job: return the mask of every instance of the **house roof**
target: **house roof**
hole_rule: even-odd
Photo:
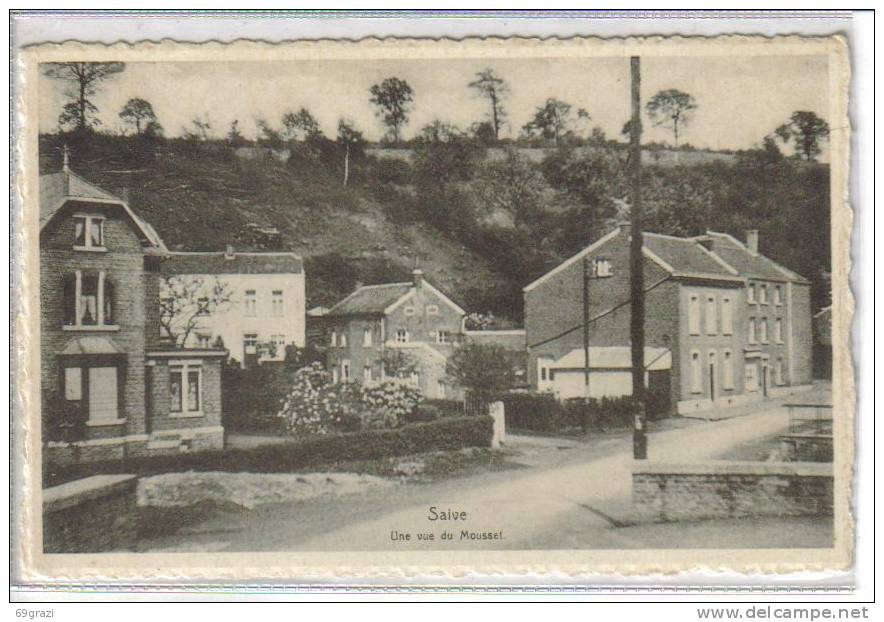
[[[64,205],[70,201],[76,201],[101,204],[105,206],[121,208],[140,231],[144,238],[149,244],[162,250],[166,248],[162,240],[154,228],[138,216],[124,200],[96,186],[68,169],[64,169],[60,172],[41,175],[39,181],[40,228],[42,229],[48,224]]]
[[[714,252],[735,268],[742,276],[753,278],[793,281],[807,283],[805,278],[779,264],[759,253],[754,253],[730,234],[710,231],[704,236],[714,240]]]
[[[187,274],[303,274],[303,260],[299,255],[289,252],[241,252],[209,251],[207,252],[168,252],[162,264],[162,271],[168,275]]]
[[[623,369],[631,368],[631,349],[627,346],[611,346],[607,347],[590,347],[590,368]],[[644,351],[644,363],[647,369],[653,371],[671,369],[671,351],[664,348],[646,347]],[[556,369],[585,369],[585,354],[582,347],[571,351],[554,362],[549,368]]]
[[[402,282],[364,286],[360,287],[332,307],[326,315],[331,317],[364,314],[377,314],[382,315],[388,307],[394,304],[409,293],[413,287],[413,282]]]
[[[736,270],[707,250],[696,240],[692,238],[680,238],[646,231],[643,235],[644,249],[663,261],[669,271],[677,274],[733,278],[737,275]]]

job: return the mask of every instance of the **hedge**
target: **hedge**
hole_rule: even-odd
[[[430,422],[413,424],[394,429],[372,430],[325,436],[246,449],[227,449],[159,456],[132,457],[123,460],[64,466],[48,465],[44,472],[44,487],[102,473],[116,473],[123,472],[144,475],[171,472],[199,471],[294,472],[313,466],[407,455],[433,451],[454,450],[471,447],[490,447],[493,433],[493,421],[490,416],[446,418]]]
[[[613,428],[632,427],[637,404],[631,396],[612,398],[591,399],[587,404],[583,398],[577,398],[560,401],[550,394],[528,393],[514,393],[503,396],[506,424],[508,428],[542,432],[559,432],[567,430],[580,429],[584,431]]]

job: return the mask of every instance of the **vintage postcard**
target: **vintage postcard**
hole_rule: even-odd
[[[489,575],[628,576],[696,570],[766,573],[844,570],[852,561],[853,370],[848,338],[853,306],[848,283],[851,214],[847,200],[849,63],[845,38],[724,36],[707,38],[380,40],[353,41],[35,45],[21,50],[17,67],[15,211],[22,288],[14,323],[18,349],[13,440],[17,470],[14,553],[21,581],[45,584],[80,582],[305,581],[349,578]]]

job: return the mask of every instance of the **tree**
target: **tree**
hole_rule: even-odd
[[[529,136],[540,135],[547,140],[552,139],[557,146],[561,139],[568,133],[571,122],[570,114],[572,109],[571,105],[555,98],[548,98],[545,103],[536,110],[533,119],[523,126],[523,131]]]
[[[351,158],[356,157],[362,157],[365,143],[363,133],[356,129],[352,121],[341,118],[338,123],[338,133],[336,142],[344,149],[344,162],[343,185],[347,186],[349,178],[350,164]]]
[[[418,371],[419,367],[417,359],[411,354],[403,350],[391,349],[385,349],[381,357],[384,375],[387,377],[401,379],[407,379],[414,373]]]
[[[262,118],[256,118],[255,123],[258,135],[258,141],[274,149],[280,149],[283,145],[283,138],[280,132],[270,126],[266,120]]]
[[[543,191],[546,187],[542,176],[531,164],[521,157],[516,149],[507,148],[503,160],[488,163],[483,169],[476,185],[477,193],[483,205],[489,208],[502,210],[510,214],[517,225],[533,222],[537,217],[540,211]]]
[[[127,101],[119,114],[119,116],[123,122],[135,128],[136,135],[141,135],[149,133],[156,130],[159,126],[156,116],[151,104],[146,100],[139,98],[132,98]]]
[[[475,80],[469,83],[469,87],[475,89],[482,97],[486,97],[489,101],[491,107],[490,116],[495,140],[499,140],[500,127],[503,121],[506,117],[506,111],[503,106],[503,100],[508,95],[510,88],[502,78],[498,77],[492,69],[488,68],[483,71],[477,72]]]
[[[306,108],[302,107],[296,113],[288,112],[284,114],[282,118],[283,129],[283,135],[287,140],[305,141],[322,135],[322,132],[316,119]]]
[[[401,139],[401,129],[407,123],[413,100],[413,90],[407,82],[396,77],[385,78],[380,84],[373,85],[370,89],[371,97],[370,101],[378,107],[377,114],[388,128],[390,134],[394,142],[398,143]]]
[[[90,98],[95,95],[100,83],[125,70],[125,63],[119,62],[65,62],[63,63],[49,63],[45,71],[45,75],[51,78],[62,81],[69,85],[64,94],[72,100],[63,106],[59,119],[59,124],[63,127],[68,126],[80,131],[88,131],[102,123],[96,117],[98,109]]]
[[[515,381],[515,372],[508,350],[497,344],[483,344],[467,342],[457,347],[448,360],[446,367],[446,375],[452,382],[468,391],[470,396],[485,403],[498,394],[511,388]]]
[[[820,142],[829,136],[829,124],[811,111],[794,111],[788,121],[775,130],[775,134],[786,144],[794,142],[796,150],[808,161],[814,160],[821,153]]]
[[[655,126],[662,126],[672,129],[674,136],[675,148],[678,149],[679,131],[679,126],[684,126],[688,123],[691,111],[697,108],[696,100],[690,95],[676,89],[668,89],[657,93],[646,105],[646,110]]]
[[[239,128],[239,120],[232,120],[227,136],[227,140],[231,147],[236,148],[244,145],[246,141]]]
[[[211,122],[207,113],[204,117],[195,117],[191,122],[191,126],[183,129],[183,136],[185,140],[192,142],[204,142],[208,140],[211,129]]]
[[[227,310],[233,304],[233,290],[217,277],[210,278],[188,275],[167,275],[161,283],[160,310],[160,325],[167,335],[177,346],[182,347],[186,344],[191,334],[199,327],[201,318],[213,313]]]

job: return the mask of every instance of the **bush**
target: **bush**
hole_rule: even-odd
[[[295,372],[292,378],[291,388],[285,397],[278,415],[282,419],[284,427],[290,434],[303,436],[321,434],[358,428],[360,424],[361,398],[359,386],[347,383],[331,384],[327,373],[320,363],[314,363]]]
[[[493,421],[489,416],[446,418],[438,421],[408,425],[394,429],[370,430],[326,436],[247,449],[217,450],[161,456],[137,457],[124,460],[58,467],[50,464],[44,471],[44,486],[50,486],[92,475],[104,473],[130,473],[146,475],[170,472],[203,471],[283,473],[300,471],[308,467],[415,454],[424,452],[457,450],[470,447],[490,447],[493,431]]]
[[[383,420],[387,423],[386,427],[397,427],[403,423],[406,417],[412,414],[423,399],[419,389],[413,386],[399,382],[386,381],[378,385],[363,388],[361,392],[361,401],[363,406],[367,408],[370,413],[380,411],[386,414]],[[363,417],[363,426],[367,418]]]
[[[411,181],[413,172],[412,167],[409,162],[399,158],[381,157],[373,162],[373,175],[376,180],[384,184],[388,183],[398,185],[408,185]]]
[[[503,398],[507,427],[540,432],[557,432],[579,428],[585,431],[598,429],[633,427],[633,419],[637,409],[635,400],[630,396],[611,398],[591,399],[588,404],[581,397],[559,401],[552,394],[526,393],[524,394],[509,394]]]

